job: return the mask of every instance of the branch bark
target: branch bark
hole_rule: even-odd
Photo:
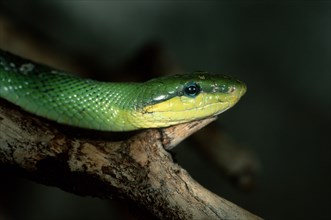
[[[138,208],[146,215],[162,219],[260,219],[259,217],[216,195],[206,189],[193,180],[187,172],[172,160],[171,155],[164,149],[169,149],[194,132],[215,119],[208,119],[162,129],[151,129],[140,132],[126,140],[113,142],[102,140],[80,138],[66,134],[47,120],[41,119],[22,111],[15,106],[3,100],[0,100],[0,165],[8,166],[34,180],[44,184],[58,187],[69,192],[81,195],[108,198],[116,197],[121,198]]]

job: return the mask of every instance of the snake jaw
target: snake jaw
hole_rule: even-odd
[[[151,105],[145,106],[142,110],[138,118],[144,118],[144,120],[139,120],[139,123],[146,127],[164,127],[176,124],[205,118],[218,115],[222,113],[230,108],[235,105],[246,91],[246,86],[243,84],[239,86],[233,86],[233,89],[229,89],[227,93],[209,93],[203,92],[196,97],[192,98],[184,96],[177,96],[162,102]]]

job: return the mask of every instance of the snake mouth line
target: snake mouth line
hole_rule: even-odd
[[[176,110],[166,111],[168,110],[160,111],[152,111],[146,110],[142,112],[148,114],[161,113],[165,113],[169,112],[178,113],[182,113],[190,111],[202,111],[207,109],[208,108],[213,108],[213,106],[216,106],[221,105],[225,108],[223,108],[218,111],[216,111],[215,115],[219,114],[227,110],[233,106],[230,101],[219,101],[221,102],[212,103],[199,107],[183,109],[184,110]],[[225,103],[226,107],[224,105]]]

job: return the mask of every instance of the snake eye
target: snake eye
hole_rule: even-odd
[[[199,85],[197,83],[192,82],[190,83],[186,84],[183,91],[186,96],[191,97],[195,97],[200,93],[201,89]]]

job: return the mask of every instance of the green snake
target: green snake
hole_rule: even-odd
[[[90,129],[108,131],[127,131],[148,128],[166,127],[177,124],[206,118],[220,114],[234,105],[246,91],[246,87],[243,82],[224,75],[212,74],[200,71],[189,74],[172,75],[153,79],[145,82],[129,82],[125,83],[105,82],[81,78],[16,56],[0,50],[0,97],[9,101],[31,113],[63,124]]]

